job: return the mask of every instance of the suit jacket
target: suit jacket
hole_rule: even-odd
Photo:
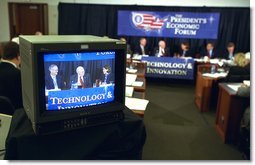
[[[236,66],[232,66],[229,68],[229,72],[226,78],[225,79],[226,82],[243,82],[243,80],[250,80],[250,65],[248,64],[247,66],[243,67]]]
[[[23,108],[22,95],[21,76],[21,71],[12,65],[12,64],[4,62],[0,62],[0,95],[9,98],[15,109],[22,108]]]
[[[227,60],[231,60],[229,57],[229,53],[226,49],[222,54],[223,54],[222,58]],[[235,54],[235,50],[233,53],[233,58]]]
[[[87,73],[83,76],[83,80],[84,82],[85,88],[89,88],[92,87],[90,75],[91,74]],[[69,88],[71,88],[71,84],[73,83],[77,83],[78,77],[78,76],[76,73],[74,76],[73,74],[70,78],[70,81]]]
[[[132,54],[131,48],[129,44],[127,44],[127,47],[126,54]]]
[[[136,53],[140,55],[142,55],[142,50],[140,45],[138,45],[135,49],[134,54],[136,54]],[[145,55],[149,55],[148,49],[145,45],[144,49]]]
[[[211,55],[210,59],[219,58],[219,52],[214,48],[212,51],[212,55]],[[200,57],[208,56],[209,58],[209,52],[205,49],[203,49],[200,53]]]
[[[194,57],[195,55],[195,53],[191,50],[190,49],[185,52],[185,56],[183,57]],[[181,49],[179,49],[178,53],[180,56],[181,58],[183,54],[183,50]]]
[[[111,73],[107,75],[106,83],[108,84],[112,81],[114,81],[114,77],[112,73]],[[104,82],[105,80],[105,74],[102,74],[100,77],[101,82]]]
[[[54,89],[54,85],[52,77],[51,77],[49,73],[46,77],[45,75],[45,85],[46,89]],[[65,87],[64,82],[62,80],[61,76],[57,75],[56,77],[57,83],[59,89],[64,89]]]
[[[166,47],[164,50],[165,51],[163,55],[163,57],[171,57],[170,51],[169,48]],[[157,48],[154,48],[152,56],[156,56],[157,55],[159,51],[159,47],[155,47]]]

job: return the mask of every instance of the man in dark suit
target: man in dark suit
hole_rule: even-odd
[[[124,37],[121,37],[120,40],[124,42],[126,42],[127,46],[126,54],[132,54],[131,48],[130,45],[129,45]]]
[[[77,88],[88,88],[92,87],[91,82],[90,74],[86,73],[85,75],[85,71],[83,67],[82,66],[78,66],[76,70],[76,72],[77,74],[71,76],[70,79],[70,85],[75,84],[79,87]]]
[[[9,98],[15,109],[21,108],[23,107],[22,98],[21,74],[19,67],[20,63],[19,45],[17,43],[13,42],[8,42],[4,47],[3,52],[2,59],[0,63],[0,95]]]
[[[134,53],[134,54],[145,55],[149,55],[149,53],[146,45],[147,43],[147,42],[146,38],[141,38],[139,42],[139,46],[136,47]]]
[[[54,89],[64,89],[65,87],[64,82],[63,82],[61,77],[58,74],[58,66],[54,64],[52,64],[49,66],[49,70],[50,74],[47,74],[45,77],[45,86],[47,90]]]
[[[160,40],[158,44],[158,47],[154,48],[154,50],[152,56],[161,57],[166,57],[171,56],[170,53],[169,49],[166,47],[166,45],[165,41],[161,40]]]
[[[229,60],[233,60],[234,59],[235,49],[235,44],[233,42],[229,42],[227,46],[227,49],[225,50],[223,58]]]
[[[111,67],[109,65],[105,65],[103,68],[103,72],[100,78],[100,79],[103,85],[104,84],[111,84],[109,83],[114,82],[114,77],[112,73],[111,72]]]
[[[1,42],[0,45],[0,60],[1,60],[3,53],[4,45],[8,43],[9,42]]]
[[[219,55],[217,51],[214,47],[214,43],[210,42],[208,42],[205,49],[202,49],[201,53],[200,51],[200,57],[204,57],[206,56],[210,59],[218,58],[218,54]]]
[[[176,54],[175,57],[194,57],[194,54],[192,50],[191,50],[188,42],[182,42],[180,46],[179,50]]]

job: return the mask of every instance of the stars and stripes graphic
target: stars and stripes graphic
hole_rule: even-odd
[[[162,29],[163,26],[165,21],[167,21],[167,19],[160,19],[153,15],[154,14],[141,13],[133,12],[132,15],[132,20],[135,26],[139,28],[143,29],[147,31],[154,30],[158,30]]]

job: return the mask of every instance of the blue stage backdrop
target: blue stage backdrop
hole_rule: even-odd
[[[217,39],[220,14],[218,13],[213,13],[179,12],[159,12],[137,11],[127,11],[119,10],[118,13],[118,35],[135,36],[161,37],[180,38],[186,38],[209,39]]]
[[[192,59],[179,58],[163,57],[157,58],[159,57],[143,57],[142,60],[143,61],[147,63],[146,76],[147,77],[158,77],[163,78],[182,79],[186,79],[193,80],[194,76],[194,60]]]

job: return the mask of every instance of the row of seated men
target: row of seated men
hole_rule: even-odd
[[[45,89],[48,90],[53,90],[58,89],[65,90],[63,89],[82,88],[89,88],[93,87],[90,74],[85,72],[85,70],[83,66],[78,66],[76,69],[76,74],[70,76],[69,81],[69,82],[64,80],[58,73],[58,66],[55,64],[51,64],[49,67],[49,72],[45,77]],[[96,82],[97,82],[96,86],[108,84],[114,82],[114,76],[112,72],[111,74],[111,67],[107,64],[103,66],[101,75],[98,78],[97,76]],[[73,87],[73,85],[75,86],[77,87]]]
[[[17,43],[13,42],[9,42],[4,45],[2,56],[0,63],[0,96],[4,96],[10,99],[15,109],[20,108],[22,108],[22,100],[21,79],[21,74],[20,67],[19,67],[21,62],[19,49],[19,45]],[[239,76],[243,76],[245,75],[250,76],[250,63],[243,53],[238,54],[234,56],[234,61],[235,65],[230,67],[229,70],[226,80],[228,80],[228,77]],[[242,79],[238,79],[237,83],[238,82],[242,82]],[[230,78],[229,81],[233,81]],[[53,82],[53,78],[51,76],[52,80]]]
[[[235,45],[233,42],[229,42],[226,47],[226,50],[222,51],[217,50],[215,47],[213,42],[208,42],[205,48],[201,48],[203,49],[199,52],[196,52],[194,49],[190,48],[190,46],[188,42],[182,42],[179,47],[177,51],[171,50],[171,48],[167,47],[166,43],[164,40],[160,40],[157,47],[156,46],[153,50],[149,50],[148,47],[146,38],[142,38],[139,40],[139,44],[135,46],[133,52],[128,44],[127,48],[127,53],[130,54],[148,55],[152,56],[163,57],[185,57],[200,58],[206,56],[207,56],[211,59],[216,58],[231,60],[236,52],[235,51]],[[126,41],[125,38],[121,38],[121,40]]]

